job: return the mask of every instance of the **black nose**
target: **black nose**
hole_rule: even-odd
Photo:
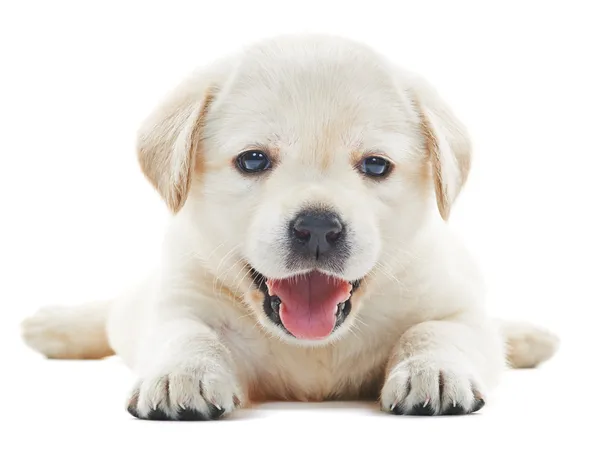
[[[335,213],[323,211],[303,211],[291,223],[290,231],[298,249],[308,253],[311,256],[318,259],[334,249],[339,241],[344,231],[343,225],[340,219]]]

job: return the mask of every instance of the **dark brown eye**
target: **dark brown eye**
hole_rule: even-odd
[[[242,171],[246,173],[256,173],[264,171],[271,167],[271,162],[267,155],[263,152],[254,150],[250,150],[242,153],[238,156],[237,161],[238,168]]]
[[[364,159],[360,162],[359,169],[362,173],[370,177],[383,177],[388,173],[391,168],[391,163],[386,159],[381,157],[375,156],[371,156]]]

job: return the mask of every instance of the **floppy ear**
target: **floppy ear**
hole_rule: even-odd
[[[176,214],[184,205],[188,195],[194,170],[198,162],[204,120],[213,97],[212,89],[206,79],[201,75],[188,79],[172,92],[167,98],[143,123],[138,133],[137,148],[138,160],[142,170],[145,175],[162,197],[171,211]]]
[[[419,112],[421,130],[423,134],[428,158],[431,165],[438,209],[440,214],[444,220],[448,220],[452,205],[460,193],[468,177],[471,163],[471,143],[465,126],[461,123],[432,86],[426,81],[418,77],[413,77],[412,87]]]

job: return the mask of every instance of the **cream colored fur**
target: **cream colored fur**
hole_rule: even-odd
[[[45,309],[23,323],[24,338],[29,345],[52,358],[95,358],[116,353],[140,376],[129,403],[139,417],[149,417],[157,408],[173,419],[180,408],[195,409],[205,417],[256,401],[275,399],[324,400],[328,399],[378,398],[384,411],[425,405],[438,415],[457,403],[470,413],[496,384],[507,363],[515,367],[532,367],[550,358],[558,345],[554,335],[529,325],[502,323],[487,318],[484,302],[485,294],[480,274],[465,248],[445,223],[467,178],[470,166],[470,142],[464,127],[426,80],[400,69],[366,46],[344,39],[324,36],[289,36],[262,42],[196,72],[171,93],[141,127],[138,150],[141,168],[174,213],[167,232],[160,270],[122,299],[69,309]],[[293,339],[268,321],[261,307],[261,296],[249,278],[249,265],[270,278],[293,276],[283,263],[282,233],[289,219],[305,204],[325,204],[335,207],[353,227],[350,256],[341,276],[349,280],[364,278],[347,321],[328,338],[318,342]],[[250,177],[240,174],[232,165],[237,153],[258,146],[270,152],[276,162],[268,177]],[[366,180],[350,165],[351,154],[383,154],[394,162],[393,174],[381,181]]]

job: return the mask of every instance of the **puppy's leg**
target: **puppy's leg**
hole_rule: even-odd
[[[128,402],[127,409],[133,416],[144,419],[163,420],[206,420],[215,419],[230,412],[243,401],[243,392],[237,377],[234,363],[231,353],[214,331],[197,317],[186,312],[169,310],[160,312],[161,319],[154,322],[150,328],[150,338],[142,341],[141,352],[137,358],[137,371],[141,374],[141,378],[135,387]]]
[[[504,360],[500,336],[493,327],[484,320],[462,317],[455,320],[423,322],[407,330],[395,347],[389,362],[384,386],[381,395],[381,408],[395,414],[418,415],[452,415],[476,412],[484,406],[487,389],[496,383],[497,379],[504,367]]]

